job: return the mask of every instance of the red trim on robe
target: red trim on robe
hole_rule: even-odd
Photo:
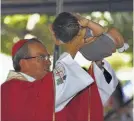
[[[100,96],[96,82],[96,81],[91,85],[90,92],[90,96],[91,94],[90,99],[90,104],[91,102],[90,109],[90,120],[93,121],[104,121],[103,111],[103,107]],[[94,65],[91,65],[88,71],[88,72],[92,77],[95,81],[95,76],[94,75],[92,66]]]

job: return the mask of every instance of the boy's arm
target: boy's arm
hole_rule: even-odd
[[[84,17],[83,17],[79,14],[73,14],[78,20],[79,23],[82,28],[83,26],[86,30],[87,31],[85,36],[86,38],[85,37],[85,42],[88,43],[93,41],[96,40],[97,37],[104,33],[104,28],[99,24],[87,19]],[[88,34],[89,32],[90,34],[91,35]]]

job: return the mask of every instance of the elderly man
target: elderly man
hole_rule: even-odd
[[[71,50],[68,49],[66,52],[62,54],[56,64],[56,66],[53,72],[50,72],[49,69],[51,63],[49,59],[50,55],[45,46],[37,39],[33,38],[33,39],[26,40],[26,39],[18,41],[12,48],[12,54],[13,64],[15,71],[10,71],[8,76],[6,82],[2,84],[1,89],[1,101],[2,107],[1,109],[2,113],[1,117],[2,121],[55,121],[55,112],[61,111],[74,96],[80,91],[85,88],[93,82],[93,80],[90,75],[89,75],[72,59],[71,54]],[[80,42],[77,39],[76,42]]]
[[[92,77],[94,80],[93,84],[89,85],[88,87],[83,90],[72,99],[64,109],[57,113],[57,117],[58,121],[63,121],[66,119],[69,121],[102,121],[104,120],[103,115],[103,106],[106,102],[112,93],[115,89],[118,83],[118,81],[116,77],[114,72],[108,62],[104,60],[100,61],[95,57],[98,57],[102,59],[106,56],[107,52],[109,57],[109,53],[105,49],[105,55],[102,51],[101,55],[97,55],[94,57],[95,54],[94,51],[89,52],[86,52],[91,54],[87,55],[89,54],[82,54],[88,59],[90,59],[90,56],[97,60],[95,61],[97,62],[93,62],[90,67],[88,71],[88,72]],[[85,48],[84,44],[86,45],[90,43],[97,42],[95,43],[102,41],[98,39],[98,42],[96,39],[103,35],[102,40],[104,40],[105,38],[104,44],[102,49],[98,48],[102,45],[99,45],[93,48],[93,49],[97,50],[95,52],[101,52],[106,46],[111,47],[110,50],[110,55],[118,48],[122,47],[124,43],[124,39],[116,29],[112,29],[108,32],[108,36],[107,34],[101,35],[104,33],[104,29],[98,24],[94,22],[82,17],[78,15],[65,12],[59,14],[55,20],[51,27],[51,31],[56,44],[62,46],[64,46],[64,48],[71,48],[73,53],[75,53],[74,48],[77,48],[77,51],[81,50],[80,46],[83,42],[83,49]],[[83,38],[81,38],[81,42],[79,44],[74,41],[74,40],[79,38],[81,30],[83,33]],[[87,50],[88,51],[88,47]]]

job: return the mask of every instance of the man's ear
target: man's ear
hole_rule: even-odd
[[[19,62],[20,68],[21,66],[21,71],[25,70],[24,69],[25,66],[26,68],[25,60],[23,59],[22,58]]]
[[[49,25],[49,30],[52,36],[52,40],[53,39],[55,44],[58,45],[65,44],[63,42],[56,38],[55,33],[53,30],[52,24]]]
[[[20,68],[21,66],[21,71],[25,71],[26,70],[30,67],[29,63],[27,63],[27,60],[23,59],[22,58],[19,62]]]

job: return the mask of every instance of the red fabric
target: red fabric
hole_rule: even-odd
[[[55,117],[56,121],[70,121],[68,120],[67,119],[67,107],[64,108],[64,109],[56,113]]]
[[[56,118],[57,120],[55,121],[104,121],[103,116],[103,108],[102,104],[98,90],[96,83],[97,82],[95,82],[89,86],[82,91],[73,98],[65,108],[61,111],[57,113],[56,114]],[[95,80],[94,73],[93,75],[93,70],[90,68],[88,72],[89,72],[89,73],[92,77]]]
[[[93,121],[104,121],[103,114],[103,107],[99,93],[96,82],[95,82],[91,85],[90,92],[91,90],[90,94],[91,96],[90,97],[90,101],[91,105],[90,106],[90,120]],[[88,73],[89,71],[89,73],[92,77],[95,81],[94,72],[93,74],[93,70],[90,66]]]
[[[15,56],[16,52],[24,45],[25,42],[26,44],[27,40],[21,40],[17,42],[17,44],[16,42],[12,48],[12,56]]]
[[[50,72],[49,74],[45,76],[42,80],[37,80],[34,82],[20,81],[22,80],[13,79],[2,84],[1,89],[1,100],[2,105],[1,109],[2,113],[1,117],[1,121],[52,121],[54,109],[55,108],[54,103],[54,89],[53,84],[52,75]]]

